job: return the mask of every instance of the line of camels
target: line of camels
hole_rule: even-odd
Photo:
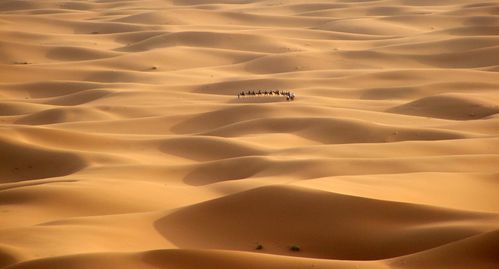
[[[269,90],[260,90],[256,91],[252,90],[254,91],[241,91],[241,92],[237,94],[238,99],[244,97],[249,96],[247,97],[256,96],[285,96],[287,101],[293,101],[295,97],[294,93],[289,91]]]

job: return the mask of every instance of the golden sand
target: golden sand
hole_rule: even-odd
[[[1,0],[0,5],[0,268],[18,269],[95,268],[145,269],[154,268],[318,268],[411,269],[416,268],[499,269],[499,3],[492,1],[452,0],[365,0],[361,1],[251,0],[65,0]],[[295,92],[296,100],[287,102],[283,96],[236,97],[241,90],[283,90]]]

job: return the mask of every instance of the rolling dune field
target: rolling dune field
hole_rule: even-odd
[[[101,268],[140,269],[159,268],[235,268],[414,269],[418,268],[499,269],[499,1],[475,0],[36,0],[1,0],[0,5],[0,269]],[[296,100],[288,101],[281,95],[236,97],[242,90],[278,90],[296,93]]]

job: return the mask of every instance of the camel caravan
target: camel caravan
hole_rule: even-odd
[[[236,95],[238,99],[240,98],[256,96],[285,96],[287,101],[292,101],[296,98],[294,93],[289,91],[269,90],[260,90],[256,91],[252,90],[254,91],[242,91]]]

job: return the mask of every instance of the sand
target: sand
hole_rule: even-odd
[[[466,0],[359,0],[355,1],[257,0],[64,0],[1,0],[0,5],[0,268],[18,269],[89,268],[345,268],[388,269],[449,268],[499,269],[499,2]],[[298,96],[290,103],[283,96],[235,97],[239,91],[263,89],[289,90]]]

